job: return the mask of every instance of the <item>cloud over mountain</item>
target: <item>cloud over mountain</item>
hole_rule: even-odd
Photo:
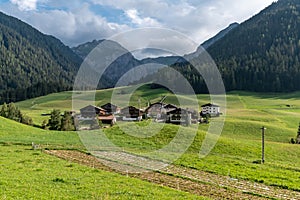
[[[273,2],[275,0],[254,0],[250,1],[244,0],[206,0],[202,1],[192,0],[145,0],[141,1],[129,0],[116,1],[118,0],[76,0],[68,1],[46,0],[8,0],[0,2],[0,10],[6,13],[17,17],[30,24],[45,33],[53,35],[59,38],[68,45],[72,46],[95,39],[102,39],[121,32],[135,28],[152,27],[161,27],[173,29],[187,35],[198,43],[201,43],[215,34],[233,22],[241,22],[258,12]]]

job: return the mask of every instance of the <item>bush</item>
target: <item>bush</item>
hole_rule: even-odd
[[[296,142],[294,138],[291,138],[291,139],[290,143],[293,144],[297,143]]]

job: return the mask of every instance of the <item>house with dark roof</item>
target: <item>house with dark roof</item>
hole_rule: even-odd
[[[107,111],[104,109],[103,108],[91,105],[85,107],[80,109],[80,113],[82,118],[93,118],[100,115],[106,115]]]
[[[120,111],[121,109],[117,106],[113,104],[109,103],[102,105],[101,108],[107,111],[108,114],[116,114],[120,113]]]
[[[199,115],[196,111],[189,109],[188,109],[177,108],[167,112],[167,118],[166,122],[169,123],[177,124],[184,123],[188,123],[189,120],[189,123],[198,123],[199,119]]]
[[[145,112],[147,115],[147,117],[158,119],[160,119],[164,111],[164,106],[165,108],[166,104],[159,102],[155,103],[154,103],[149,106],[145,111]]]
[[[179,108],[175,105],[173,104],[172,104],[168,104],[164,106],[165,111],[168,112],[174,110]]]
[[[120,110],[120,114],[122,118],[123,121],[141,121],[142,119],[142,117],[144,113],[143,111],[133,106],[130,106],[126,107]]]

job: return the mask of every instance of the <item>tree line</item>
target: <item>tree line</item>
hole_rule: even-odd
[[[74,121],[74,117],[73,117],[71,112],[67,111],[64,111],[64,113],[62,115],[60,110],[55,109],[51,112],[50,117],[51,118],[47,121],[44,121],[42,125],[42,128],[51,130],[68,131],[72,131],[76,130]]]

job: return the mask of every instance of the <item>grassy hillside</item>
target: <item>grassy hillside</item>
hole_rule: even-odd
[[[267,140],[278,142],[289,142],[290,138],[295,137],[300,119],[300,93],[278,94],[264,94],[240,92],[232,92],[227,94],[227,109],[226,122],[222,135],[229,137],[238,137],[242,139],[249,139],[260,140],[260,134],[259,127],[264,126],[268,127],[267,134]],[[17,103],[18,107],[26,114],[32,117],[35,124],[40,125],[43,121],[48,119],[48,116],[42,116],[42,114],[49,113],[54,109],[67,110],[72,110],[72,92],[63,92],[33,99]],[[160,89],[151,90],[147,87],[142,87],[132,95],[130,104],[138,106],[138,99],[141,99],[141,107],[146,107],[149,101],[152,103],[160,100],[164,95],[168,95],[165,101],[167,103],[176,103],[178,102],[175,96],[166,90]],[[96,96],[95,103],[100,106],[110,101],[111,95],[113,90],[109,89],[107,90],[97,91]],[[209,95],[198,95],[199,105],[209,102]],[[86,93],[79,98],[83,106],[89,104]],[[126,88],[121,88],[116,92],[122,92],[126,94]],[[194,107],[192,100],[190,107]],[[188,95],[186,99],[190,98]]]
[[[217,144],[209,156],[203,159],[199,159],[199,150],[207,129],[209,125],[200,125],[198,133],[192,145],[189,149],[180,159],[176,161],[176,164],[224,175],[230,175],[231,177],[240,178],[299,191],[300,189],[300,184],[298,180],[300,176],[300,160],[298,159],[300,154],[300,146],[289,144],[290,139],[296,135],[300,118],[300,93],[278,94],[264,94],[240,92],[232,92],[227,94],[227,113],[225,125],[221,136]],[[9,141],[30,143],[32,139],[45,143],[51,143],[68,147],[83,148],[76,133],[49,132],[37,129],[33,131],[24,132],[26,126],[15,124],[9,124],[6,120],[0,127],[0,141]],[[174,125],[168,125],[163,128],[161,132],[154,136],[146,139],[134,137],[124,133],[120,128],[130,126],[130,123],[119,123],[119,125],[104,131],[108,138],[117,145],[133,153],[140,153],[158,149],[169,143],[176,133],[178,127]],[[41,123],[45,118],[40,114],[49,112],[54,108],[59,108],[62,110],[71,110],[71,92],[64,93],[54,94],[18,103],[18,105],[22,111],[33,117],[36,123]],[[173,95],[166,91],[161,89],[157,90],[151,90],[144,86],[133,95],[131,104],[137,105],[137,98],[141,99],[141,104],[145,106],[149,100],[153,101],[160,100],[163,95],[169,94],[166,100],[167,103],[176,103],[176,99]],[[253,162],[261,159],[261,127],[266,126],[266,163],[262,166]],[[97,104],[101,105],[109,101],[112,90],[97,91],[96,100]],[[200,105],[209,101],[209,96],[205,95],[199,95],[199,103]],[[144,126],[149,122],[143,122],[137,125]],[[121,88],[120,91],[126,92],[126,88]],[[84,102],[86,98],[83,94],[82,101]],[[187,134],[190,128],[185,128]]]
[[[36,128],[25,125],[0,117],[0,143],[13,143],[26,144],[30,145],[33,142],[37,144],[49,145],[49,146],[69,148],[84,149],[78,136],[76,132],[67,132],[49,131]]]
[[[115,173],[111,173],[99,170],[62,160],[52,156],[47,155],[38,151],[33,151],[27,146],[20,146],[0,145],[0,160],[2,164],[0,166],[0,199],[90,199],[171,199],[204,199],[204,198],[150,183],[133,178],[126,177]]]

